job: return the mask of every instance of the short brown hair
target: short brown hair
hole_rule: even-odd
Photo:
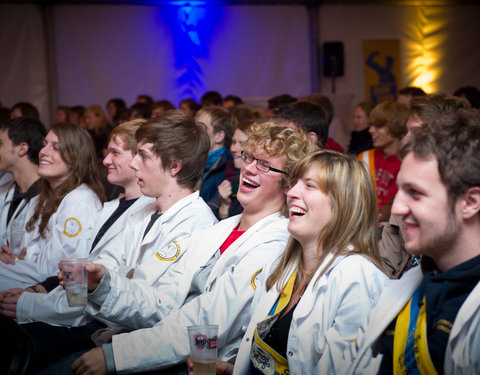
[[[444,93],[436,93],[427,95],[415,97],[412,100],[410,104],[410,116],[417,118],[422,123],[426,123],[431,122],[441,116],[451,114],[462,108],[466,108],[467,107],[464,101],[455,96],[448,95]]]
[[[455,112],[442,116],[431,122],[416,128],[412,131],[412,136],[402,145],[401,152],[402,158],[412,151],[417,158],[427,159],[434,155],[438,163],[438,170],[440,177],[448,192],[450,204],[454,205],[458,197],[463,194],[471,187],[480,186],[480,111],[473,109],[461,109]]]
[[[196,117],[204,113],[209,115],[214,134],[223,131],[225,135],[224,141],[224,145],[227,149],[230,147],[234,131],[238,121],[236,117],[229,111],[221,107],[212,106],[208,107],[204,107],[197,112]]]
[[[371,112],[369,118],[370,125],[379,128],[386,127],[390,135],[395,138],[400,140],[406,135],[407,131],[406,124],[408,117],[408,109],[405,105],[391,101],[386,101],[375,106]]]
[[[204,126],[198,126],[192,118],[181,111],[175,110],[165,112],[159,117],[149,120],[140,126],[136,133],[136,142],[153,143],[153,152],[160,158],[164,168],[170,167],[174,161],[181,161],[181,169],[177,175],[177,181],[179,185],[194,188],[201,176],[207,160],[210,144],[208,135]]]

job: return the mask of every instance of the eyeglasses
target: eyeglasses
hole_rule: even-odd
[[[255,159],[256,163],[256,168],[260,171],[266,173],[270,171],[278,173],[282,173],[287,175],[287,172],[277,169],[271,166],[265,161],[258,159],[255,158],[252,154],[246,153],[242,151],[241,156],[242,160],[247,164],[248,164],[252,163]]]

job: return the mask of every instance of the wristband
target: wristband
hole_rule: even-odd
[[[41,293],[41,292],[40,288],[36,285],[34,285],[29,287],[28,286],[25,290],[28,292],[35,293]]]

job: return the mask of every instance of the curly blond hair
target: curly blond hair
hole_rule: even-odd
[[[250,153],[260,149],[264,150],[267,155],[272,156],[280,156],[282,161],[282,169],[288,174],[282,174],[281,185],[284,190],[290,186],[289,177],[297,163],[306,155],[319,149],[313,140],[307,134],[302,131],[297,131],[275,122],[262,122],[253,124],[247,131],[248,138],[243,147],[243,151]],[[286,203],[282,209],[282,212],[286,217],[287,213]]]

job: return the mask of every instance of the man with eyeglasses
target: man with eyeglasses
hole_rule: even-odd
[[[288,175],[287,172],[277,169],[273,167],[267,162],[256,158],[251,154],[242,151],[241,156],[242,160],[247,164],[254,162],[252,161],[256,161],[256,168],[261,171],[265,173],[272,171],[278,173],[282,173]]]
[[[242,214],[224,220],[219,223],[192,236],[187,244],[181,246],[190,246],[189,255],[181,266],[186,271],[176,287],[167,282],[169,278],[175,278],[177,263],[171,266],[164,278],[165,286],[158,286],[157,295],[161,298],[148,307],[149,293],[145,288],[145,296],[135,295],[136,300],[145,302],[134,312],[130,306],[131,317],[118,323],[137,329],[147,327],[147,323],[154,327],[114,336],[111,343],[87,352],[74,362],[71,368],[79,374],[90,371],[101,374],[121,372],[148,372],[167,368],[167,373],[187,373],[186,361],[189,354],[187,326],[202,324],[218,324],[218,359],[228,361],[234,358],[257,301],[254,297],[259,280],[283,251],[288,238],[285,197],[289,174],[300,159],[317,148],[305,133],[271,123],[252,125],[244,149],[239,190],[237,197],[245,209]],[[98,312],[104,317],[113,319],[111,307],[100,306]]]

